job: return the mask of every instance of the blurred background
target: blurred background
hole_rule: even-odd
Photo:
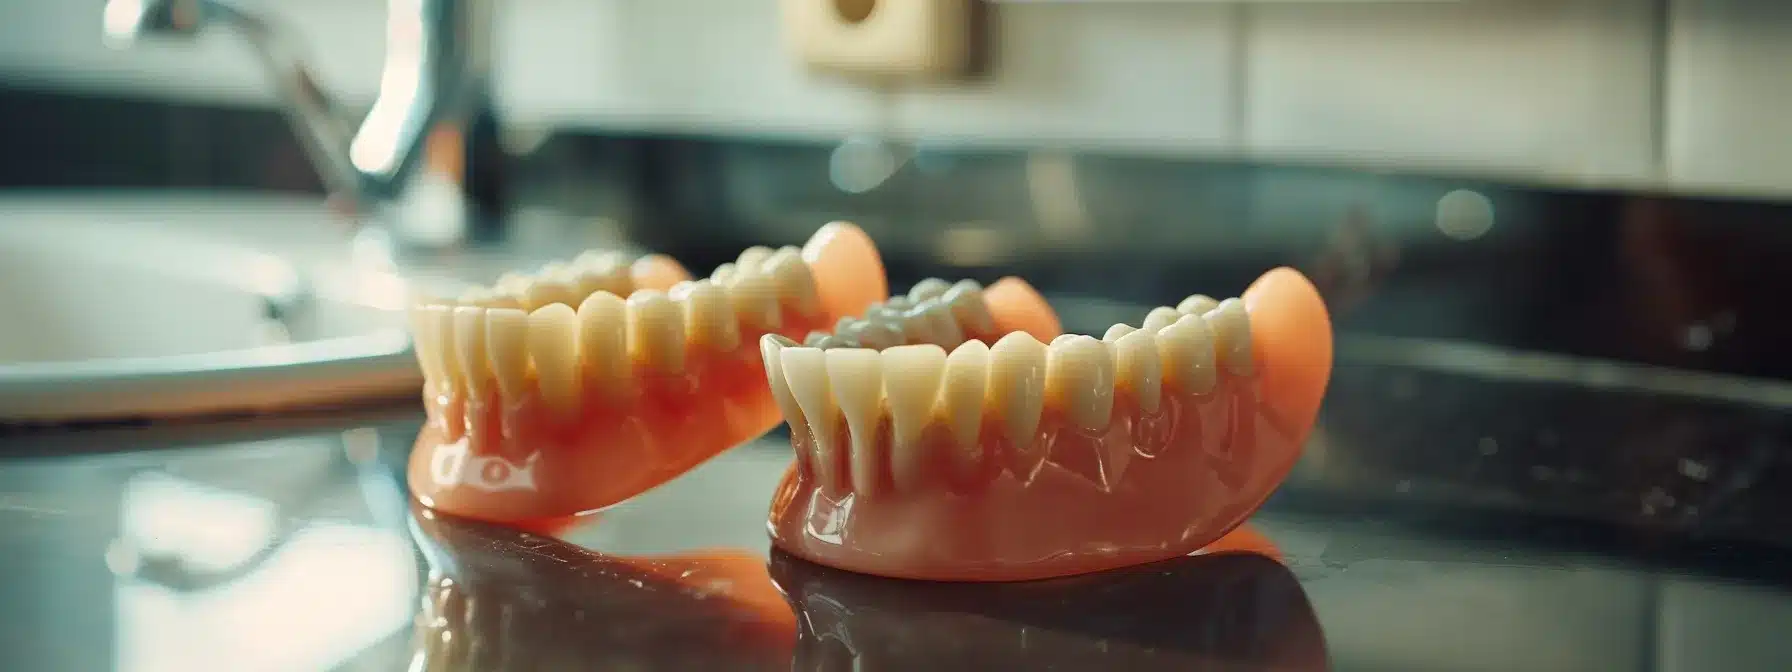
[[[346,394],[414,400],[415,371],[401,332],[406,291],[487,280],[596,247],[665,252],[700,270],[728,261],[749,244],[798,244],[827,220],[854,220],[880,242],[896,289],[923,278],[1026,276],[1055,302],[1069,330],[1094,333],[1190,294],[1234,295],[1268,267],[1292,264],[1322,285],[1338,328],[1338,363],[1319,429],[1279,502],[1294,509],[1379,511],[1439,507],[1576,521],[1610,533],[1781,550],[1792,544],[1792,350],[1786,295],[1792,258],[1792,5],[1770,0],[1059,1],[913,2],[945,13],[891,11],[892,0],[513,0],[268,0],[223,4],[185,0],[0,0],[0,337],[0,408],[39,437],[63,424],[167,412],[234,410],[224,390],[254,389],[255,403],[322,402]],[[81,440],[44,440],[33,454],[96,450]]]

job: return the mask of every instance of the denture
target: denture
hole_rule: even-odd
[[[425,380],[423,395],[428,419],[415,444],[408,471],[411,493],[426,506],[468,518],[526,525],[594,512],[672,479],[727,448],[761,436],[781,422],[755,347],[761,335],[805,335],[863,311],[888,295],[883,266],[875,246],[860,229],[844,222],[824,226],[802,249],[752,247],[705,279],[694,279],[679,263],[661,254],[632,259],[613,253],[592,252],[528,275],[510,275],[451,300],[423,299],[413,309],[414,346]]]
[[[957,342],[903,343],[865,338],[881,309],[802,345],[775,335],[760,340],[768,382],[791,431],[796,457],[773,499],[768,527],[775,545],[794,556],[839,569],[888,577],[952,581],[1017,581],[1082,574],[1187,555],[1213,543],[1246,520],[1271,494],[1292,467],[1313,424],[1330,375],[1332,338],[1329,314],[1315,287],[1296,270],[1282,268],[1265,273],[1239,298],[1220,300],[1201,295],[1149,311],[1138,326],[1116,324],[1101,337],[1061,334],[1055,315],[1042,297],[1020,280],[1008,279],[982,292],[989,323],[960,322]],[[945,283],[927,280],[899,301],[911,302],[936,294]]]

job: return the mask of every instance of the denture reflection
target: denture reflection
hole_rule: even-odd
[[[1235,670],[1327,670],[1328,660],[1320,624],[1298,581],[1284,565],[1260,553],[1235,551],[1205,554],[1096,574],[1028,583],[929,583],[880,578],[827,568],[775,551],[770,573],[801,616],[793,669],[823,671],[878,670]],[[1253,534],[1228,544],[1235,549],[1267,547],[1262,537]]]
[[[769,579],[763,557],[746,551],[717,550],[656,557],[613,557],[509,527],[456,519],[418,507],[413,510],[413,531],[432,569],[414,629],[412,670],[571,670],[576,669],[789,670],[796,619]]]
[[[1330,375],[1332,336],[1327,308],[1314,286],[1296,270],[1282,268],[1265,273],[1241,297],[1220,300],[1197,294],[1144,315],[1139,326],[1116,324],[1102,337],[1061,334],[1056,316],[1040,295],[1017,278],[1000,281],[980,296],[989,319],[973,331],[969,321],[944,319],[931,331],[951,338],[897,343],[863,338],[856,322],[802,345],[772,336],[761,339],[768,382],[791,431],[796,459],[774,497],[769,525],[775,545],[793,555],[837,568],[889,577],[954,581],[1017,581],[1095,572],[1186,555],[1219,539],[1251,515],[1289,473],[1315,420]],[[946,297],[944,281],[926,281],[888,304],[910,305]]]
[[[802,336],[861,313],[888,293],[881,260],[870,238],[851,224],[836,223],[823,227],[802,249],[752,247],[705,279],[694,280],[676,261],[659,254],[633,259],[598,252],[548,266],[533,275],[507,275],[491,287],[450,299],[422,299],[413,311],[416,354],[426,379],[423,396],[429,420],[417,439],[408,475],[414,496],[432,507],[460,516],[523,525],[598,510],[664,483],[727,449],[765,434],[780,421],[767,388],[757,342],[763,335]]]

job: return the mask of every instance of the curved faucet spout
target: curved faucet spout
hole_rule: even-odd
[[[483,94],[490,71],[492,0],[388,0],[385,60],[378,95],[366,118],[352,131],[345,112],[321,87],[303,58],[297,37],[275,21],[232,0],[108,0],[104,16],[105,36],[112,42],[126,46],[146,36],[192,36],[214,21],[231,27],[244,37],[270,76],[284,104],[284,111],[326,187],[339,198],[348,198],[359,211],[400,196],[439,126],[465,124],[474,100]]]

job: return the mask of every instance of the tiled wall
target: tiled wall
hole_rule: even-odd
[[[977,83],[876,91],[807,74],[788,58],[779,40],[775,2],[735,0],[534,0],[503,3],[499,94],[512,120],[606,128],[819,136],[878,133],[942,143],[1051,144],[1112,150],[1400,167],[1503,176],[1561,184],[1781,196],[1792,191],[1792,118],[1779,113],[1792,92],[1792,78],[1779,66],[1792,56],[1792,6],[1772,0],[1466,0],[1455,2],[1006,2],[996,8],[993,74]],[[123,53],[107,51],[98,40],[102,0],[0,2],[0,77],[59,86],[120,87],[161,95],[246,102],[270,100],[243,47],[227,35],[211,35],[196,45],[160,45]],[[381,3],[370,0],[266,0],[308,36],[325,79],[365,99],[374,89],[382,34]]]

